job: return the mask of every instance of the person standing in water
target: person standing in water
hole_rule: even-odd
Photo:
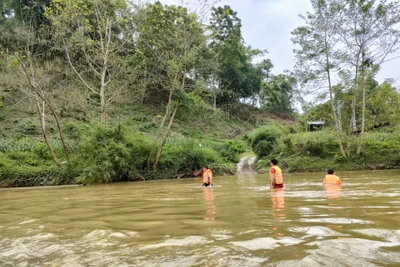
[[[202,186],[207,187],[211,185],[212,187],[213,185],[213,181],[212,183],[213,177],[213,175],[211,169],[208,168],[208,166],[204,166],[201,171],[195,172],[194,171],[194,176],[198,176],[201,172],[202,174]]]
[[[327,171],[327,174],[324,178],[323,182],[323,186],[326,192],[327,197],[330,199],[336,199],[340,197],[341,185],[341,180],[337,175],[336,177],[335,173],[333,169],[329,168]]]
[[[323,183],[324,187],[326,185],[336,185],[340,186],[341,184],[341,180],[337,175],[336,177],[335,173],[333,169],[329,168],[327,171],[327,175],[324,178]]]
[[[270,188],[274,189],[277,188],[283,188],[283,180],[282,173],[281,169],[277,166],[278,162],[276,159],[272,159],[270,163],[271,168],[270,169]]]

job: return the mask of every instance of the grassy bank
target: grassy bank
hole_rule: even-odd
[[[257,113],[255,121],[243,120],[255,110],[240,111],[235,116],[209,109],[194,117],[179,116],[164,146],[156,169],[152,168],[154,160],[150,160],[149,167],[147,160],[158,126],[162,118],[157,111],[145,106],[129,106],[124,108],[118,120],[112,120],[106,125],[100,125],[96,123],[73,121],[66,117],[62,123],[64,135],[66,139],[70,158],[69,164],[63,156],[62,146],[55,132],[52,122],[48,124],[52,148],[63,163],[60,168],[55,165],[41,136],[38,123],[33,120],[20,120],[16,123],[5,121],[8,130],[2,132],[3,138],[0,142],[0,187],[36,186],[45,185],[105,183],[140,180],[144,177],[149,180],[154,179],[179,178],[189,177],[203,165],[209,165],[215,175],[233,175],[241,156],[254,152],[258,157],[255,169],[260,173],[268,172],[270,158],[277,158],[283,170],[287,172],[319,172],[331,167],[337,170],[354,170],[395,169],[400,168],[400,130],[389,128],[365,134],[363,152],[357,156],[355,147],[350,147],[351,155],[346,158],[340,155],[336,139],[332,131],[306,132],[296,132],[296,127],[291,123],[275,119],[265,114]],[[352,140],[353,145],[358,140]]]
[[[370,132],[365,135],[363,149],[360,155],[356,154],[356,146],[350,148],[351,153],[349,157],[344,157],[340,154],[336,139],[333,132],[327,131],[320,131],[320,132],[289,134],[283,134],[276,144],[276,149],[271,153],[266,156],[262,156],[257,163],[257,168],[259,172],[267,172],[270,158],[275,158],[279,159],[281,168],[287,172],[316,172],[325,171],[330,167],[336,170],[365,170],[388,169],[400,169],[400,135],[397,131],[381,132]]]
[[[114,122],[107,125],[99,125],[95,123],[67,122],[63,124],[63,132],[66,139],[69,153],[70,163],[66,162],[63,152],[61,143],[55,134],[50,136],[52,147],[63,163],[60,169],[55,165],[42,138],[37,124],[32,120],[23,120],[16,124],[4,137],[0,142],[0,187],[52,185],[82,183],[86,184],[95,183],[104,183],[141,180],[143,176],[146,180],[158,179],[190,177],[194,171],[207,164],[211,167],[216,175],[234,174],[239,155],[244,152],[246,148],[244,143],[234,137],[248,127],[239,120],[218,118],[208,125],[222,129],[217,131],[208,130],[205,135],[202,121],[191,122],[181,119],[176,124],[162,151],[156,170],[152,168],[154,160],[150,160],[147,167],[147,159],[160,118],[157,114],[139,113],[133,117],[125,117],[124,122],[120,124]]]

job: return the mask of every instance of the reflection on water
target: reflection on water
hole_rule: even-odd
[[[283,220],[287,218],[286,217],[283,210],[284,208],[285,201],[284,198],[284,189],[282,188],[278,188],[280,189],[271,189],[271,193],[272,207],[273,211],[272,212],[274,218],[279,220]]]
[[[198,179],[185,179],[79,187],[51,188],[0,189],[0,266],[10,267],[19,266],[163,266],[319,266],[400,266],[400,232],[399,227],[400,171],[383,171],[379,172],[349,172],[340,174],[344,185],[340,188],[324,188],[321,184],[321,174],[285,174],[285,189],[269,189],[266,175],[221,177],[214,177],[215,188],[200,188]]]
[[[340,196],[341,187],[340,185],[326,184],[322,187],[324,187],[326,194],[327,198],[332,199],[339,198]]]
[[[283,187],[278,189],[271,189],[272,210],[272,214],[274,219],[277,220],[285,220],[286,216],[284,212],[284,203],[285,205],[284,196],[284,191]],[[280,227],[278,223],[272,227],[273,230],[276,236],[282,237],[285,235],[281,225]]]
[[[211,220],[215,220],[216,208],[215,204],[214,206],[214,201],[213,188],[211,187],[203,187],[203,194],[204,200],[206,207],[206,215],[204,218],[204,220],[211,221]]]

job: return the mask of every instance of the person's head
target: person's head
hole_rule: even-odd
[[[204,165],[203,168],[204,171],[209,169],[210,168],[206,165]]]
[[[279,162],[275,159],[272,159],[271,162],[272,165],[277,165],[278,163]]]
[[[331,168],[330,167],[327,171],[327,173],[331,175],[332,174],[334,174],[334,170]]]

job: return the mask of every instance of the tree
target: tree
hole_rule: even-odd
[[[332,113],[331,108],[330,101],[326,101],[328,102],[318,104],[310,108],[304,115],[304,121],[318,121],[322,119],[323,119],[325,123],[324,127],[327,126],[334,125],[334,121],[332,117]]]
[[[63,137],[61,123],[55,107],[48,92],[54,87],[61,75],[55,70],[50,62],[46,62],[46,57],[38,44],[41,37],[36,30],[35,25],[24,17],[24,23],[18,26],[19,37],[12,42],[8,43],[1,49],[7,51],[3,55],[7,64],[7,70],[13,74],[15,78],[13,86],[35,101],[40,118],[41,132],[49,152],[56,165],[60,167],[61,163],[54,150],[49,140],[46,128],[46,108],[48,108],[55,122],[60,140],[62,144],[64,154],[69,164],[69,155],[67,147]]]
[[[327,80],[332,108],[332,114],[337,117],[335,113],[334,94],[332,80],[332,71],[336,71],[343,80],[348,92],[352,97],[351,110],[347,141],[347,156],[350,152],[352,135],[358,133],[357,120],[357,108],[359,93],[362,93],[361,112],[361,124],[357,147],[357,154],[361,153],[366,121],[366,103],[367,99],[366,88],[366,77],[377,71],[380,64],[384,63],[387,57],[399,49],[400,31],[398,26],[400,22],[400,3],[381,0],[312,0],[314,14],[306,14],[307,26],[298,28],[294,33],[296,37],[292,40],[303,48],[300,50],[296,50],[298,66],[306,69],[308,73],[306,81],[320,79],[320,74],[324,73],[328,76]],[[339,121],[335,119],[338,140],[341,140],[339,130]],[[322,69],[315,66],[316,61]],[[341,146],[342,155],[345,154]],[[304,70],[299,72],[304,74]],[[349,83],[350,79],[354,82]]]
[[[342,156],[347,157],[343,147],[339,124],[339,120],[336,111],[332,77],[332,73],[338,69],[339,61],[341,54],[337,51],[336,46],[338,41],[337,28],[339,21],[338,15],[340,11],[340,6],[334,1],[311,0],[313,9],[313,13],[309,13],[305,16],[301,16],[307,25],[295,29],[292,33],[293,37],[292,42],[301,48],[294,51],[296,59],[295,73],[299,79],[303,84],[312,83],[318,87],[324,87],[327,85],[329,95],[331,110],[335,123],[336,137]]]
[[[40,122],[42,135],[55,164],[60,168],[61,163],[54,151],[49,139],[46,128],[46,106],[47,106],[56,123],[61,143],[62,143],[64,154],[68,163],[70,163],[68,150],[63,137],[60,121],[55,109],[55,108],[46,94],[45,88],[50,85],[43,82],[44,81],[50,83],[55,82],[48,78],[46,72],[49,71],[38,66],[39,62],[35,62],[32,53],[28,52],[25,56],[21,57],[15,54],[15,56],[19,63],[21,72],[25,77],[26,82],[21,81],[18,87],[20,91],[35,98],[37,105],[38,113],[40,116]]]
[[[136,52],[133,60],[138,67],[148,71],[146,75],[151,75],[153,80],[148,89],[152,94],[167,98],[165,113],[160,124],[147,159],[147,167],[149,169],[153,158],[153,170],[156,170],[163,148],[169,135],[179,107],[183,104],[188,77],[194,67],[195,58],[198,53],[206,43],[206,40],[202,26],[199,24],[197,15],[193,13],[189,13],[187,9],[181,6],[175,6],[163,5],[159,2],[152,4],[147,4],[144,8],[139,10],[137,25],[139,36],[135,48]],[[156,150],[157,144],[159,144],[157,151]]]
[[[366,115],[366,121],[370,122],[365,127],[371,128],[383,126],[388,125],[396,125],[400,120],[400,96],[396,89],[392,87],[391,83],[385,82],[380,85],[374,88],[370,93],[371,95],[368,100],[366,104],[366,109],[369,111]]]
[[[260,101],[261,107],[273,113],[284,113],[288,114],[293,113],[292,101],[293,95],[293,88],[296,83],[295,78],[284,74],[274,75],[267,81],[263,83],[262,90],[260,96]]]
[[[217,80],[217,89],[219,96],[219,101],[224,104],[231,104],[234,102],[238,102],[240,98],[250,98],[256,96],[259,92],[263,78],[261,70],[252,63],[254,57],[264,55],[265,51],[254,49],[245,46],[241,33],[241,21],[237,16],[237,12],[233,11],[229,6],[212,8],[212,12],[209,29],[211,36],[210,48],[215,56],[217,68],[216,76]]]
[[[362,93],[362,110],[361,131],[357,150],[357,154],[361,153],[366,121],[366,82],[367,72],[372,70],[373,65],[381,65],[386,60],[387,56],[397,51],[400,47],[400,31],[399,27],[400,21],[400,3],[396,1],[388,3],[384,0],[351,0],[351,1],[341,1],[341,21],[339,31],[342,41],[346,46],[346,58],[349,64],[353,68],[354,78],[354,95],[352,110],[352,118],[351,120],[353,131],[357,131],[355,114],[358,91],[359,88]]]
[[[89,0],[91,1],[79,0],[75,1],[69,0],[59,0],[54,2],[54,8],[48,10],[47,15],[51,22],[51,26],[55,37],[64,51],[68,63],[78,79],[91,95],[90,100],[100,107],[100,122],[105,123],[108,109],[119,95],[122,87],[126,85],[126,77],[124,77],[124,67],[123,56],[128,53],[131,48],[128,44],[134,41],[132,39],[133,32],[128,30],[129,22],[129,12],[126,0],[115,0],[111,1],[101,0]]]

